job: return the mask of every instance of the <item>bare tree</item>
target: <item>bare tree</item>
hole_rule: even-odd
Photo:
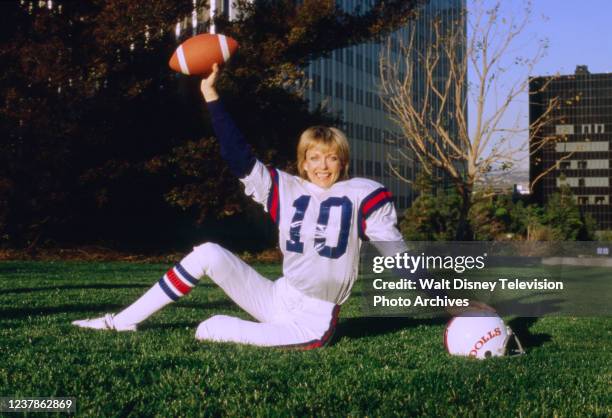
[[[521,11],[511,16],[501,16],[502,0],[497,0],[491,7],[488,0],[472,0],[469,14],[462,14],[458,21],[449,23],[434,17],[425,33],[413,27],[407,41],[401,44],[401,59],[393,59],[391,41],[379,62],[382,101],[403,133],[396,140],[400,153],[389,158],[390,169],[401,178],[397,159],[414,159],[422,171],[433,177],[441,176],[449,179],[463,199],[458,239],[466,238],[467,218],[475,185],[482,181],[491,170],[506,170],[512,167],[522,158],[561,138],[552,135],[535,137],[529,146],[527,131],[541,132],[540,128],[551,121],[553,111],[558,105],[558,99],[551,100],[545,107],[540,116],[527,127],[520,127],[517,114],[513,123],[508,124],[509,108],[521,95],[529,94],[529,75],[546,51],[546,43],[541,40],[531,58],[521,57],[516,43],[530,21],[531,10],[528,2]],[[468,98],[476,105],[470,109],[475,125],[468,129]],[[509,72],[516,75],[508,82]],[[525,138],[517,140],[522,132]]]

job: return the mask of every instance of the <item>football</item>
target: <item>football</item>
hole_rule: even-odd
[[[238,42],[232,38],[219,34],[200,34],[188,39],[177,48],[170,59],[169,64],[170,68],[178,72],[188,75],[196,75],[206,77],[212,72],[213,63],[216,63],[220,65],[228,61],[238,48]]]

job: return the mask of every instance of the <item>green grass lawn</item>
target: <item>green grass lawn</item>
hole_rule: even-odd
[[[529,351],[526,356],[479,361],[447,356],[441,343],[445,321],[396,318],[360,318],[360,300],[356,296],[343,306],[339,327],[331,347],[306,352],[198,342],[193,338],[198,323],[210,316],[221,313],[247,317],[209,281],[204,279],[191,294],[152,317],[135,333],[96,332],[72,327],[70,321],[117,311],[137,298],[166,271],[166,265],[146,264],[53,262],[0,262],[0,396],[72,396],[77,398],[77,416],[110,416],[330,416],[612,416],[612,320],[608,318],[517,318],[509,321]],[[280,274],[280,267],[260,266],[258,270],[270,278]]]

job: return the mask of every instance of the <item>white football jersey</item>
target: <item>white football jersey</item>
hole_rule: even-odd
[[[345,302],[358,275],[359,255],[362,239],[382,242],[397,242],[403,239],[396,227],[397,217],[390,193],[379,183],[361,177],[337,182],[328,189],[322,188],[306,180],[266,166],[257,160],[251,173],[241,180],[245,186],[245,192],[265,208],[279,228],[279,246],[283,254],[283,275],[294,288],[309,296],[337,304]]]

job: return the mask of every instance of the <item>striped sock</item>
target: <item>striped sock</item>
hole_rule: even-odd
[[[158,284],[168,297],[174,301],[176,301],[181,297],[189,293],[197,284],[198,280],[189,274],[179,262],[173,268],[169,269],[167,273],[159,280]]]
[[[122,327],[138,324],[165,306],[172,302],[189,293],[197,284],[199,280],[192,275],[178,262],[174,267],[170,268],[159,281],[137,300],[118,314],[114,316],[114,323]]]

